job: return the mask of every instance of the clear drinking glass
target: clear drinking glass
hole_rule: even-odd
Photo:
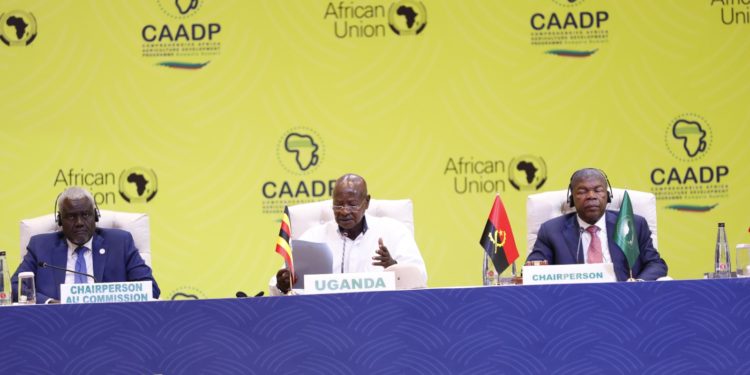
[[[22,272],[18,274],[18,304],[36,304],[35,277],[33,272]]]
[[[735,257],[737,277],[750,277],[750,244],[736,244],[736,253]]]

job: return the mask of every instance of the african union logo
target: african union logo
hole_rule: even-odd
[[[665,132],[665,142],[671,154],[679,160],[686,161],[699,160],[708,153],[712,142],[712,133],[709,123],[701,116],[689,113],[683,114],[671,120]]]
[[[280,139],[277,146],[277,157],[284,168],[288,171],[297,174],[306,174],[311,172],[319,165],[324,155],[323,150],[322,138],[313,130],[308,128],[295,128],[286,132]]]
[[[133,167],[122,172],[119,178],[119,192],[123,199],[130,203],[146,203],[153,199],[158,190],[157,176],[153,170],[140,167]]]
[[[398,35],[416,35],[421,33],[427,25],[427,14],[426,9],[421,1],[409,0],[402,0],[394,3],[390,6],[388,14],[388,22],[392,31]]]
[[[0,39],[6,46],[26,46],[32,43],[35,39],[37,35],[37,23],[33,13],[17,10],[11,12],[0,14]]]
[[[545,161],[540,157],[532,155],[523,155],[513,159],[509,166],[509,179],[510,183],[515,189],[520,191],[529,190],[537,190],[543,186],[547,178],[547,170]]]
[[[203,0],[157,0],[159,6],[164,13],[174,18],[186,18],[194,15],[200,8],[202,6]]]

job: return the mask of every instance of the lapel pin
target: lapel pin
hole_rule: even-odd
[[[104,248],[102,248],[99,250],[99,254],[101,255],[104,255],[106,251]]]

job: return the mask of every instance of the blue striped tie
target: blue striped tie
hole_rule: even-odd
[[[89,249],[84,246],[79,246],[75,251],[77,254],[77,258],[75,266],[75,271],[85,274],[88,273],[86,264],[84,256],[84,252]],[[80,274],[74,274],[74,283],[87,283],[87,276]]]

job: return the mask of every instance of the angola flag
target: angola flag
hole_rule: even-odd
[[[614,241],[620,248],[623,252],[627,260],[631,271],[640,253],[639,244],[637,240],[638,236],[634,224],[634,216],[631,201],[627,192],[625,190],[621,207],[617,219],[615,227]]]
[[[287,269],[289,269],[293,279],[294,277],[294,270],[292,252],[290,244],[291,230],[288,207],[285,206],[281,222],[281,227],[279,233],[279,237],[276,245],[275,252],[282,256],[285,260]]]
[[[495,199],[485,227],[480,240],[480,244],[492,261],[496,271],[499,275],[511,264],[518,258],[518,252],[506,210],[498,194]]]

